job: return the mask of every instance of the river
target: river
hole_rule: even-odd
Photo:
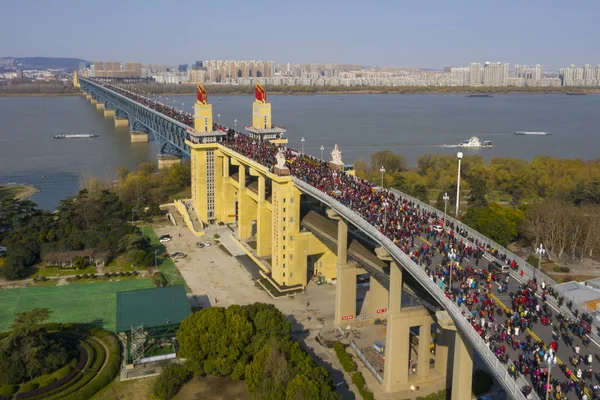
[[[273,123],[286,126],[290,146],[301,150],[301,137],[305,138],[305,152],[319,157],[321,144],[325,147],[325,159],[337,142],[345,163],[367,158],[375,151],[385,149],[404,154],[410,165],[416,165],[417,157],[427,152],[453,154],[459,150],[455,144],[472,136],[493,142],[494,148],[463,150],[464,154],[480,154],[488,161],[493,157],[511,157],[529,160],[538,155],[547,155],[556,157],[592,159],[598,157],[600,145],[600,96],[532,95],[497,95],[492,98],[469,98],[463,95],[362,95],[268,96],[273,108]],[[133,169],[142,161],[155,161],[156,148],[152,142],[131,144],[127,128],[114,128],[113,118],[106,118],[82,97],[4,97],[0,102],[0,183],[12,182],[36,186],[41,191],[31,198],[44,209],[54,209],[62,198],[77,193],[82,176],[114,179],[117,166],[126,165]],[[238,129],[250,122],[252,96],[210,96],[215,120],[232,127],[236,118]],[[162,96],[160,100],[192,112],[195,98],[191,96]],[[95,139],[54,140],[53,135],[59,133],[95,133],[101,136]],[[540,137],[515,136],[512,132],[517,131],[547,131],[553,135]]]

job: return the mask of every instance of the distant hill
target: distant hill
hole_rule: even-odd
[[[72,70],[78,68],[80,62],[85,62],[86,60],[75,58],[49,57],[2,57],[0,60],[0,67],[20,69],[67,69]]]

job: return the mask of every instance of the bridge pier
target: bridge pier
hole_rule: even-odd
[[[347,255],[348,239],[348,226],[346,221],[331,210],[328,210],[328,216],[338,221],[337,226],[337,267],[336,290],[335,307],[334,326],[343,328],[347,324],[353,322],[356,316],[356,265],[348,263]]]
[[[110,109],[106,108],[105,110],[104,108],[104,117],[115,117],[115,111],[114,109]]]
[[[99,110],[104,110],[105,108],[105,104],[103,103],[97,102],[96,105],[96,109]]]
[[[266,188],[266,180],[264,176],[259,174],[258,177],[258,192],[257,215],[256,221],[257,225],[257,245],[256,250],[258,258],[269,255],[271,251],[272,240],[271,239],[272,235],[271,226],[271,213],[268,209],[267,203],[265,198]]]
[[[146,143],[149,141],[148,134],[147,132],[137,131],[132,131],[130,132],[131,142],[134,143]]]
[[[93,104],[98,104],[98,102],[95,98],[91,97],[90,99],[90,103]]]
[[[164,169],[168,169],[175,165],[180,165],[182,161],[182,157],[177,155],[163,154],[158,154],[157,158],[158,162],[158,166],[159,170]]]
[[[452,373],[452,399],[461,399],[470,398],[472,386],[473,362],[473,350],[471,346],[458,330],[455,332],[454,351],[454,357]]]
[[[115,115],[114,119],[114,123],[115,127],[125,127],[129,126],[129,122],[128,118],[120,117],[119,117]]]

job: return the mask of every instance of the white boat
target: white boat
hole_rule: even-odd
[[[470,148],[493,147],[493,145],[491,141],[480,141],[478,137],[473,136],[468,140],[464,140],[461,142],[457,144],[459,145],[457,146]]]
[[[550,135],[550,133],[544,132],[533,132],[521,131],[518,131],[514,132],[514,135],[537,135],[539,136]]]
[[[60,135],[54,135],[54,138],[56,139],[60,139],[79,138],[96,138],[100,136],[96,134],[62,134]]]

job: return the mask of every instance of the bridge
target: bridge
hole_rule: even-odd
[[[320,160],[286,147],[285,128],[272,125],[270,104],[263,89],[257,84],[251,122],[244,133],[214,123],[206,92],[199,86],[193,116],[117,86],[74,76],[74,81],[98,109],[114,110],[115,121],[126,120],[131,131],[149,134],[158,142],[161,153],[176,157],[189,156],[192,162],[192,204],[194,213],[203,224],[237,223],[239,240],[252,244],[254,255],[261,265],[261,274],[281,291],[307,287],[309,278],[307,258],[314,260],[314,274],[336,284],[335,325],[341,328],[366,321],[356,312],[356,271],[362,268],[372,275],[370,292],[387,317],[384,375],[381,382],[387,392],[408,392],[416,387],[452,387],[452,399],[470,399],[474,350],[511,398],[526,399],[520,388],[526,384],[544,385],[534,373],[535,367],[544,369],[543,362],[530,368],[521,361],[522,354],[534,355],[544,350],[554,339],[553,325],[540,325],[537,315],[510,319],[517,324],[527,321],[523,328],[534,340],[523,350],[514,344],[519,335],[509,341],[488,338],[495,311],[510,310],[512,300],[507,291],[517,293],[532,306],[540,303],[550,310],[538,315],[562,316],[572,324],[578,323],[577,318],[539,287],[529,291],[521,287],[537,274],[531,265],[453,218],[445,217],[442,223],[448,231],[441,242],[429,228],[440,221],[441,212],[400,192],[385,189],[354,176],[354,172],[342,163],[340,149],[334,148],[331,162]],[[508,290],[496,296],[485,284],[485,277],[493,274],[476,266],[481,261],[507,261],[515,266],[506,279]],[[585,394],[592,396],[591,389],[566,368],[573,346],[562,345],[554,352],[562,366],[559,372],[552,371],[552,378],[563,376],[575,382],[578,389],[567,394],[571,398]],[[336,225],[335,240],[331,229],[301,210],[306,198],[314,199],[327,209],[326,218]],[[482,325],[470,314],[473,309],[456,299],[479,299],[479,290],[492,305]],[[359,231],[377,245],[377,261],[363,249],[348,243],[348,228]],[[411,328],[417,328],[419,347],[416,374],[409,371],[409,347]],[[449,262],[443,240],[465,256],[464,263]],[[435,366],[431,369],[428,346],[433,321],[436,332]],[[536,280],[554,286],[553,280],[538,271]],[[567,333],[561,336],[580,346],[583,337],[570,337]],[[507,371],[513,361],[518,362],[517,372],[511,375]],[[466,278],[483,286],[465,287]],[[407,296],[420,299],[421,304],[406,301]],[[589,367],[600,369],[596,359]]]

